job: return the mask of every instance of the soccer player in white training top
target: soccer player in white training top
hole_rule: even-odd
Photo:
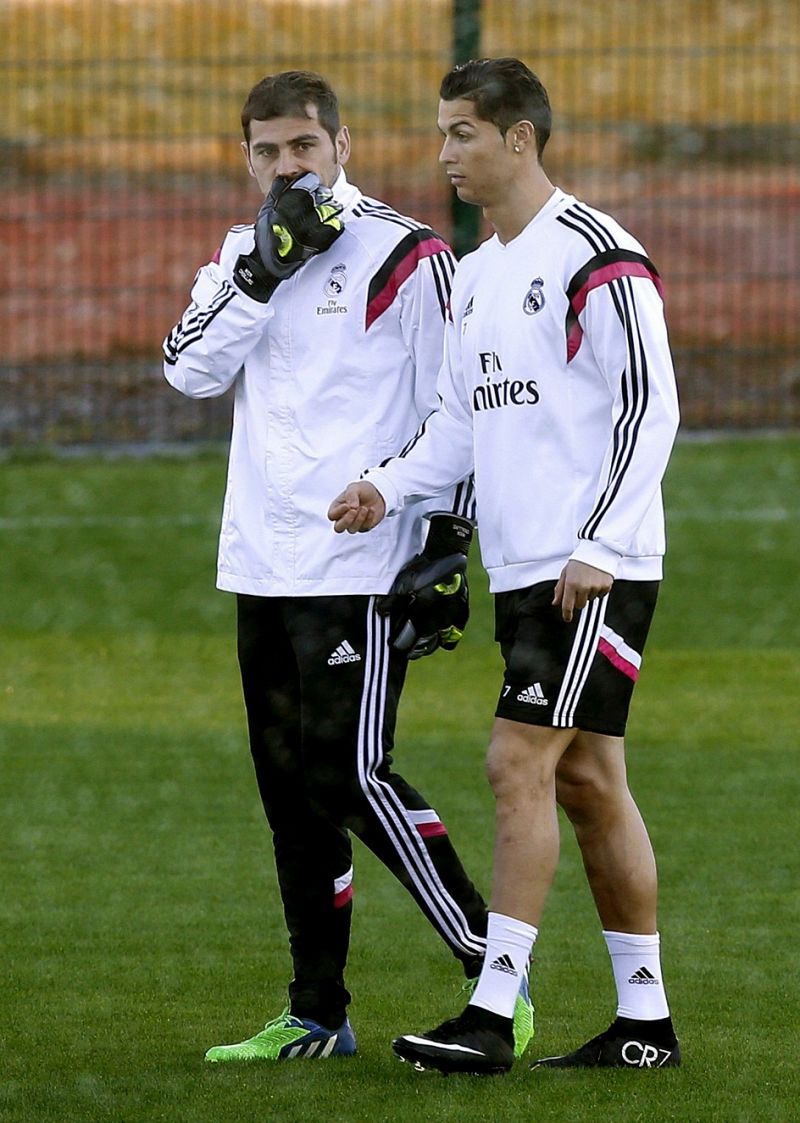
[[[639,243],[616,222],[550,183],[540,160],[552,124],[548,97],[539,79],[518,59],[474,60],[449,72],[440,88],[439,127],[445,138],[440,159],[461,200],[480,206],[496,233],[457,265],[436,410],[402,451],[346,488],[328,510],[337,531],[362,532],[474,470],[482,557],[495,598],[496,632],[506,666],[488,753],[488,774],[497,805],[494,875],[485,963],[465,1012],[429,1032],[398,1037],[392,1047],[401,1058],[439,1071],[503,1072],[513,1064],[512,1017],[518,979],[526,971],[559,854],[558,803],[574,828],[614,969],[618,1013],[609,1028],[572,1052],[536,1062],[550,1067],[667,1067],[681,1061],[662,978],[656,911],[656,867],[648,834],[626,782],[624,736],[628,710],[661,580],[665,537],[660,487],[678,426],[678,405],[658,273]]]
[[[437,499],[429,524],[430,503],[399,517],[382,535],[336,540],[324,515],[333,473],[356,473],[409,439],[436,403],[435,386],[454,262],[449,248],[431,228],[362,193],[344,174],[351,143],[333,89],[312,72],[288,71],[266,77],[251,89],[242,111],[244,165],[265,198],[254,224],[234,226],[193,282],[191,302],[164,344],[166,379],[185,396],[204,399],[234,389],[233,428],[218,558],[217,587],[236,594],[238,652],[254,770],[269,826],[292,956],[287,1008],[251,1038],[209,1049],[205,1059],[214,1064],[352,1055],[356,1050],[345,981],[354,888],[351,832],[368,845],[411,895],[470,979],[480,971],[485,947],[486,904],[465,872],[438,813],[392,766],[395,719],[409,659],[433,650],[446,621],[437,610],[423,650],[395,643],[404,610],[402,598],[383,604],[398,572],[421,548],[423,526],[430,526],[423,553],[471,529],[472,485],[469,475]],[[526,980],[520,980],[516,1043],[520,1052],[532,1035],[532,1018]],[[263,933],[240,933],[256,959],[262,955]],[[466,617],[460,587],[449,599]],[[451,647],[458,634],[446,627]]]

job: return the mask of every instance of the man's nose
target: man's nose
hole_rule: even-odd
[[[292,152],[284,152],[279,155],[278,163],[274,173],[278,176],[282,176],[290,180],[295,180],[302,171],[295,156]]]

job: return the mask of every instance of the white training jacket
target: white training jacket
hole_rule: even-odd
[[[616,221],[557,189],[520,235],[504,245],[495,235],[459,263],[454,282],[444,364],[438,381],[441,404],[399,456],[367,473],[393,514],[408,502],[447,487],[474,469],[481,550],[493,593],[557,579],[571,557],[623,579],[648,580],[661,578],[665,538],[660,486],[678,426],[677,395],[657,271],[640,246]]]
[[[213,261],[199,270],[191,293],[191,304],[164,342],[165,376],[173,387],[192,398],[216,397],[235,385],[232,440],[219,546],[217,584],[223,590],[263,596],[370,594],[387,592],[399,568],[421,547],[423,524],[419,516],[429,509],[446,509],[472,516],[475,504],[470,480],[438,500],[417,506],[370,535],[336,535],[325,514],[336,489],[404,446],[436,404],[436,376],[441,363],[445,319],[454,265],[449,247],[429,228],[364,195],[341,173],[333,190],[343,208],[344,232],[328,251],[311,260],[278,287],[267,304],[258,303],[232,285],[232,269],[239,255],[253,251],[253,225],[233,227]]]

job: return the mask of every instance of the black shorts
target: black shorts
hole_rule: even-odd
[[[550,581],[495,595],[496,636],[506,665],[503,685],[495,716],[528,724],[578,729],[615,736],[624,736],[630,703],[657,598],[660,581],[615,581],[608,595],[592,601],[567,624],[561,617],[561,610],[551,604],[556,582]]]

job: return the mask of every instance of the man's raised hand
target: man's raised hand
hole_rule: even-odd
[[[343,232],[344,226],[339,216],[343,208],[334,200],[330,189],[321,184],[317,176],[310,172],[291,182],[284,177],[276,177],[269,193],[259,211],[254,228],[254,249],[248,254],[240,255],[233,269],[234,284],[254,300],[266,305],[279,284],[297,272],[307,260],[326,251]]]

